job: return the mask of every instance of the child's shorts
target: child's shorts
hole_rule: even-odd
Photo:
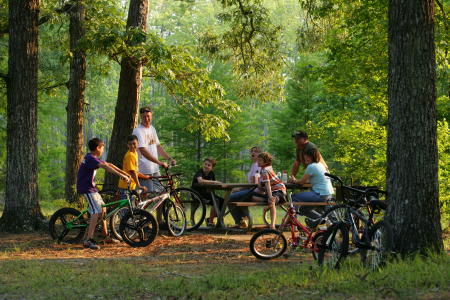
[[[272,192],[272,196],[276,198],[276,200],[275,205],[283,203],[286,201],[286,196],[281,190],[277,190]],[[268,198],[267,194],[261,194],[257,192],[253,192],[253,196],[264,198],[268,203]]]
[[[104,205],[105,204],[101,196],[98,192],[93,193],[83,194],[89,204],[88,210],[91,215],[98,214],[102,212],[102,205]]]

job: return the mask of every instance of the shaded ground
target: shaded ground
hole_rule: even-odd
[[[251,234],[237,234],[227,235],[194,233],[175,238],[164,234],[158,235],[154,242],[147,247],[139,248],[133,248],[124,243],[110,244],[103,244],[99,242],[101,249],[96,251],[87,249],[78,244],[59,244],[53,241],[49,235],[45,233],[21,234],[2,234],[0,236],[0,260],[33,259],[65,259],[88,258],[144,258],[158,264],[168,264],[175,263],[179,264],[218,263],[231,262],[242,263],[261,263],[251,255],[248,246]],[[308,253],[298,253],[288,259],[311,261],[312,255]]]

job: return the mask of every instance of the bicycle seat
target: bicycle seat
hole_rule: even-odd
[[[383,200],[370,200],[369,205],[374,208],[372,209],[377,209],[386,210],[387,206],[387,203]]]

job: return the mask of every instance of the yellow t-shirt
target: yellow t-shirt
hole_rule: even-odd
[[[138,155],[137,152],[133,152],[127,151],[127,152],[124,157],[123,162],[123,171],[131,175],[129,171],[135,170],[133,171],[138,172],[138,167],[137,163],[138,159]],[[128,186],[126,181],[121,178],[119,181],[118,187],[120,188],[127,189]],[[130,184],[130,190],[134,190],[136,188],[136,184],[133,179]]]

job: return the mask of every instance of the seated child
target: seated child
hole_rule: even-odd
[[[320,161],[321,156],[318,149],[313,148],[303,152],[303,159],[307,167],[306,167],[304,175],[298,180],[292,175],[289,182],[300,184],[310,183],[312,186],[311,191],[307,192],[297,193],[292,196],[293,202],[327,202],[332,196],[334,192],[331,180],[324,173],[328,171]],[[313,221],[320,217],[324,210],[324,206],[304,206],[299,208],[299,214],[300,214],[306,217],[305,221],[308,226],[313,227],[317,224]]]
[[[276,204],[281,201],[285,201],[286,192],[286,188],[285,186],[275,173],[272,167],[272,157],[268,152],[263,152],[258,155],[257,161],[260,168],[261,167],[259,182],[259,186],[252,197],[252,201],[267,201],[270,211],[271,221],[270,228],[275,230],[276,212]]]
[[[137,136],[133,135],[127,136],[127,146],[128,150],[125,155],[123,159],[123,171],[130,175],[132,180],[130,183],[130,190],[132,191],[136,189],[136,187],[142,189],[145,193],[147,190],[146,186],[140,185],[139,178],[145,179],[149,179],[151,177],[143,174],[138,171],[138,153],[137,155],[138,140]],[[125,193],[127,192],[128,187],[128,183],[124,179],[120,178],[118,186],[122,197],[125,197]]]
[[[77,192],[85,197],[89,205],[89,212],[91,216],[86,238],[83,244],[84,247],[96,250],[100,249],[100,248],[93,239],[94,231],[96,227],[98,220],[102,218],[106,211],[105,207],[101,207],[104,203],[94,183],[96,172],[98,168],[102,168],[106,171],[117,175],[121,177],[126,181],[130,181],[129,175],[110,163],[100,160],[104,150],[104,142],[98,138],[94,138],[88,141],[88,145],[90,152],[86,155],[81,163],[77,176]],[[112,241],[107,231],[106,220],[103,220],[103,233],[105,237]]]
[[[211,158],[206,158],[203,163],[203,167],[198,170],[194,176],[192,182],[191,188],[199,193],[203,199],[207,200],[207,204],[212,204],[212,192],[205,188],[195,186],[196,183],[221,183],[215,180],[215,175],[213,171],[216,164],[215,160]],[[206,218],[207,226],[214,226],[214,219],[217,214],[215,210],[214,205],[210,211],[210,217]],[[214,194],[214,196],[219,202],[219,210],[223,203],[224,199]]]

